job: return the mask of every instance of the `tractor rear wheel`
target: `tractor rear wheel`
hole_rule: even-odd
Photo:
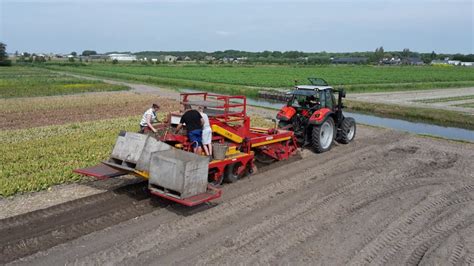
[[[353,140],[355,136],[356,132],[356,124],[355,119],[351,117],[347,117],[342,121],[340,131],[336,140],[340,143],[345,144],[347,144]]]
[[[241,163],[235,163],[229,165],[225,168],[224,179],[225,182],[230,183],[234,183],[240,179],[241,175],[238,174],[238,171],[240,167],[243,167]]]
[[[315,126],[313,127],[312,132],[312,146],[315,152],[317,153],[321,153],[330,150],[332,146],[334,139],[334,132],[335,130],[334,121],[332,117],[328,117],[321,125]]]

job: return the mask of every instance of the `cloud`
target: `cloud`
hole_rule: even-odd
[[[215,32],[217,35],[225,37],[229,36],[233,34],[232,32],[219,30]]]

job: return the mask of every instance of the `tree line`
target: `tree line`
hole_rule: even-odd
[[[379,64],[386,60],[394,58],[402,59],[417,58],[427,64],[434,60],[441,60],[448,58],[465,62],[474,62],[474,54],[437,54],[434,50],[430,53],[424,53],[414,52],[407,48],[400,51],[385,51],[382,46],[376,48],[375,51],[357,52],[327,52],[277,51],[270,51],[252,52],[236,50],[230,50],[209,52],[199,51],[142,51],[133,54],[139,58],[145,58],[149,59],[167,55],[172,55],[177,57],[182,60],[185,58],[195,61],[206,61],[210,63],[226,59],[240,59],[240,62],[248,63],[277,64],[328,64],[332,63],[334,59],[343,58],[354,58],[365,59],[356,62],[360,64]],[[40,58],[26,52],[19,56],[17,51],[16,54],[20,62],[45,62],[46,58]],[[0,65],[12,65],[6,53],[6,44],[0,42]],[[85,50],[79,55],[88,56],[98,55],[97,51],[91,50]],[[75,52],[70,53],[74,58],[79,54]],[[115,53],[131,53],[129,52],[109,52],[106,54]],[[70,61],[74,62],[73,57]]]
[[[134,53],[138,58],[152,58],[167,55],[171,55],[183,58],[188,57],[193,60],[198,60],[202,61],[210,58],[214,58],[218,60],[226,58],[245,58],[248,63],[292,63],[315,64],[330,64],[334,58],[364,58],[365,60],[360,62],[371,63],[380,63],[384,58],[387,59],[397,58],[402,59],[413,58],[417,58],[428,64],[433,60],[442,60],[448,57],[451,59],[469,62],[474,62],[474,54],[465,55],[461,54],[447,54],[443,53],[437,54],[434,50],[430,53],[422,53],[411,51],[408,47],[400,51],[385,51],[383,47],[378,47],[375,51],[357,52],[313,52],[291,51],[272,51],[252,52],[236,50],[230,50],[210,52],[196,51],[145,51]]]

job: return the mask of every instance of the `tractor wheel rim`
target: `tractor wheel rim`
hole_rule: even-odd
[[[352,140],[354,136],[355,131],[355,127],[353,123],[349,129],[349,131],[347,135],[348,140]]]
[[[320,142],[321,146],[323,149],[327,149],[330,145],[332,141],[333,135],[333,130],[331,126],[328,122],[326,122],[321,126],[320,137]]]

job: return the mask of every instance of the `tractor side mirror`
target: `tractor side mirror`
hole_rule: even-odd
[[[339,93],[341,97],[341,98],[345,98],[346,97],[346,93],[344,89],[345,88],[339,88]]]

